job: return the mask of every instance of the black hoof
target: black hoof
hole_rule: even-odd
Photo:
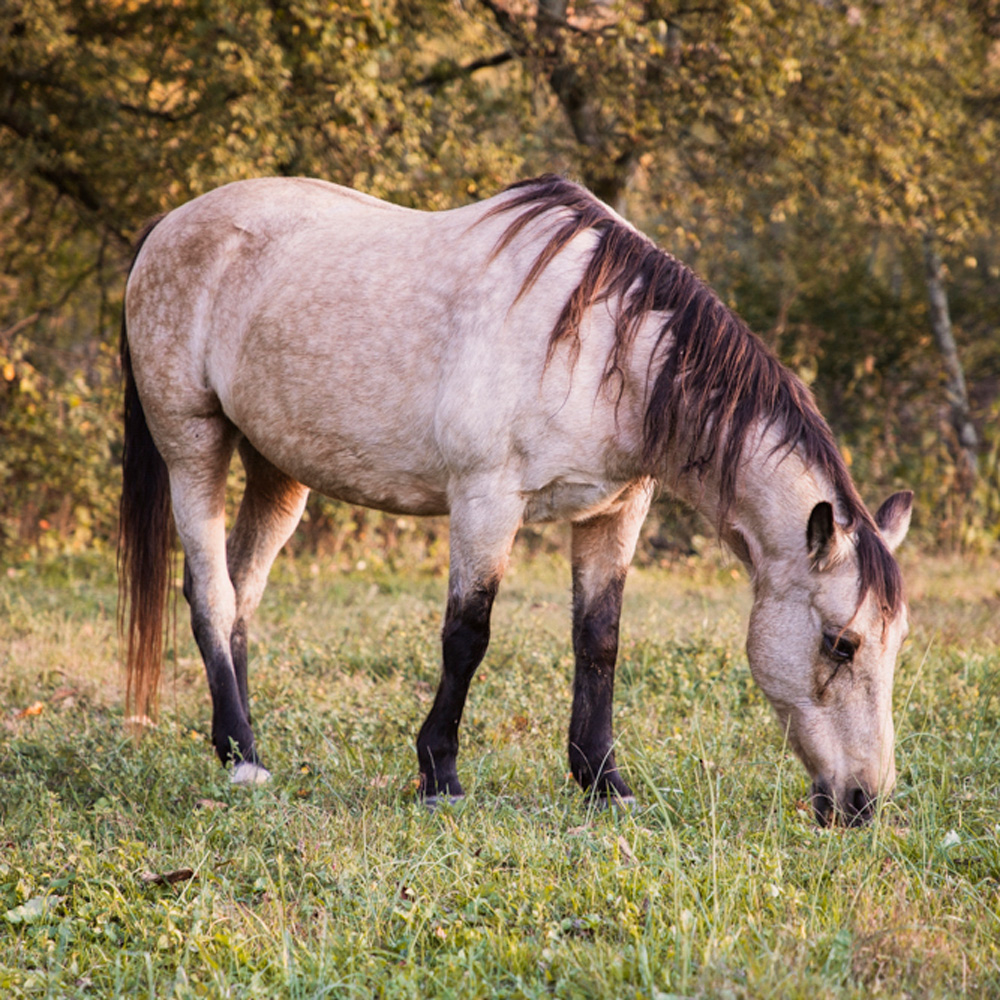
[[[595,797],[597,806],[600,810],[611,809],[622,809],[626,811],[631,811],[636,805],[636,800],[634,795],[630,794],[623,796],[616,793],[611,795],[600,795]]]
[[[429,812],[433,812],[442,807],[451,807],[461,803],[465,800],[465,794],[460,794],[456,795],[450,794],[436,794],[432,795],[423,796],[422,801],[423,805]]]
[[[634,805],[635,798],[631,789],[621,777],[616,767],[605,769],[599,772],[595,781],[591,776],[593,772],[588,769],[574,768],[573,773],[577,781],[581,786],[588,798],[613,805],[620,802],[626,805]]]
[[[420,798],[431,808],[448,800],[454,801],[463,798],[465,794],[464,790],[456,775],[452,774],[440,777],[432,777],[425,773],[420,774]]]

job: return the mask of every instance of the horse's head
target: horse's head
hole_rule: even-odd
[[[801,530],[801,557],[783,561],[778,571],[757,576],[747,642],[750,669],[774,708],[789,743],[812,777],[812,805],[821,826],[837,821],[859,826],[871,819],[878,797],[890,793],[895,783],[894,730],[891,712],[894,670],[897,654],[908,629],[905,605],[900,598],[897,609],[886,610],[877,598],[878,589],[862,585],[856,538],[835,523],[830,503],[818,503]],[[905,536],[910,521],[912,493],[897,493],[885,502],[874,518],[885,546],[877,545],[885,561]]]

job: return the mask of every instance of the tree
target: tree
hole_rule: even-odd
[[[0,466],[0,531],[32,542],[45,522],[70,535],[89,517],[92,538],[112,531],[116,437],[113,346],[130,239],[146,219],[223,182],[251,175],[301,173],[324,177],[415,207],[444,208],[495,191],[517,177],[554,170],[573,174],[708,276],[815,386],[873,478],[904,476],[931,491],[942,476],[934,448],[947,441],[953,473],[976,448],[970,433],[994,401],[997,308],[989,234],[1000,212],[995,156],[1000,88],[1000,15],[996,0],[882,0],[878,3],[646,0],[570,4],[567,0],[351,0],[14,0],[0,11],[0,427],[6,445]],[[957,357],[976,359],[962,403]],[[944,333],[945,315],[952,317],[952,350]],[[939,317],[936,354],[930,316]],[[943,400],[950,416],[935,420]]]
[[[262,174],[309,172],[409,204],[444,207],[482,187],[490,190],[513,175],[507,164],[516,124],[495,130],[498,143],[474,135],[478,120],[468,96],[443,110],[419,81],[430,65],[424,34],[439,27],[445,5],[423,9],[400,2],[344,4],[303,0],[159,0],[138,4],[121,0],[17,0],[0,10],[0,261],[0,433],[6,442],[0,465],[0,540],[70,534],[93,513],[75,482],[89,482],[102,515],[87,537],[112,534],[115,432],[113,343],[132,236],[147,219],[221,183]],[[453,44],[474,43],[477,26],[470,19],[457,41],[435,47],[446,54]],[[73,440],[68,452],[55,445]]]
[[[998,132],[991,110],[999,90],[998,66],[989,42],[967,9],[937,0],[890,0],[880,4],[847,6],[799,3],[792,18],[782,17],[776,69],[784,76],[783,101],[771,107],[756,105],[760,118],[728,133],[727,149],[741,161],[768,165],[768,176],[751,179],[775,190],[771,218],[801,220],[818,207],[821,218],[848,212],[873,234],[919,248],[929,303],[929,325],[940,355],[952,431],[948,439],[956,463],[958,485],[968,493],[975,478],[977,439],[949,315],[942,251],[963,254],[989,223]],[[778,41],[776,14],[754,20],[760,50],[768,32]]]

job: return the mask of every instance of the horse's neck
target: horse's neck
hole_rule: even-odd
[[[685,473],[677,476],[673,490],[690,503],[714,525],[718,525],[721,537],[741,558],[745,558],[742,546],[749,548],[756,573],[766,572],[768,568],[800,562],[805,546],[809,516],[816,504],[824,500],[832,501],[835,493],[823,475],[806,463],[794,449],[775,448],[776,439],[773,430],[765,430],[761,435],[751,436],[745,449],[737,482],[736,496],[720,520],[719,469],[704,470],[701,474]]]

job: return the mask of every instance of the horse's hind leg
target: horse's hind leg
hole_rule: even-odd
[[[471,680],[488,647],[491,609],[523,511],[523,502],[517,497],[502,499],[495,495],[495,490],[484,489],[468,499],[452,499],[449,593],[442,635],[443,662],[441,679],[432,708],[418,735],[417,744],[421,793],[429,805],[435,803],[439,796],[460,797],[464,792],[457,774],[458,730]]]
[[[236,595],[227,567],[225,529],[225,493],[229,465],[237,431],[223,416],[191,419],[176,438],[168,462],[175,522],[185,555],[184,594],[190,606],[192,629],[205,665],[213,707],[212,738],[217,754],[223,762],[258,764],[254,738],[240,692],[231,646],[236,616]]]
[[[569,739],[569,760],[573,775],[583,788],[600,797],[630,800],[633,794],[618,772],[613,746],[613,691],[623,590],[628,567],[633,555],[641,526],[649,507],[652,488],[644,482],[631,489],[615,511],[572,525],[574,687]]]
[[[235,620],[231,631],[230,648],[240,700],[248,725],[251,721],[247,671],[248,664],[247,625],[261,599],[269,570],[277,554],[293,532],[301,517],[308,494],[307,488],[284,474],[269,462],[245,438],[240,441],[239,449],[246,474],[246,486],[234,527],[227,545],[228,572],[235,589]],[[267,772],[255,761],[243,760],[234,769],[233,781],[249,783],[267,779]]]

